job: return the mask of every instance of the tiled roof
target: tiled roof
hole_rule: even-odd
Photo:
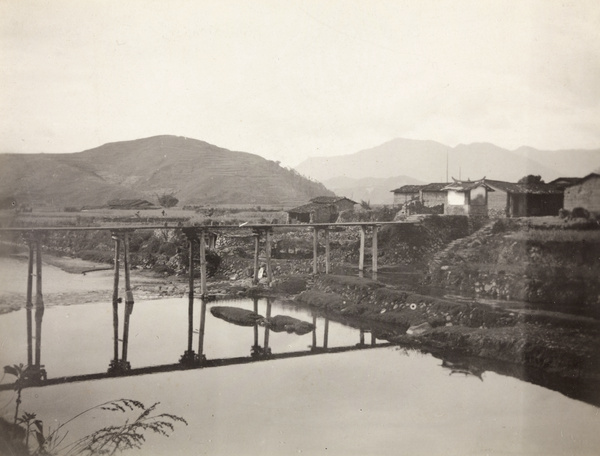
[[[484,179],[476,181],[456,181],[456,180],[452,183],[445,185],[444,190],[467,191],[482,186],[489,188],[486,184]]]
[[[340,201],[344,200],[348,200],[354,204],[359,204],[345,197],[333,196],[334,197],[326,196],[319,196],[321,197],[316,197],[309,200],[313,203],[322,204],[333,204]]]
[[[309,213],[327,206],[329,206],[325,204],[312,202],[307,204],[296,207],[287,211],[289,213]]]
[[[425,192],[440,192],[445,191],[444,188],[449,184],[447,183],[429,183],[431,184],[424,185],[421,190]]]
[[[424,185],[405,185],[396,189],[392,190],[392,192],[397,193],[418,193],[423,186],[424,188]]]
[[[513,183],[486,179],[484,183],[495,189],[514,194],[559,194],[563,193],[562,186],[555,184],[547,184],[535,183],[537,184]]]
[[[600,174],[596,173],[591,173],[586,176],[573,183],[568,185],[568,187],[581,183],[589,179],[590,178],[596,177],[596,178],[600,177]]]

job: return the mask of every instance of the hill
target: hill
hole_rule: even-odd
[[[347,155],[330,157],[310,157],[295,168],[302,174],[323,181],[339,176],[343,176],[357,179],[369,177],[386,178],[402,174],[426,182],[444,182],[446,178],[446,164],[448,160],[449,177],[478,179],[484,176],[507,181],[515,181],[528,174],[540,175],[547,181],[563,176],[583,176],[597,168],[600,163],[600,149],[545,151],[524,147],[512,151],[487,143],[462,144],[451,147],[432,141],[413,140],[398,138],[375,147]]]
[[[393,204],[393,195],[390,190],[406,185],[412,185],[425,184],[425,182],[417,180],[407,176],[398,176],[387,178],[369,178],[357,179],[346,177],[337,177],[323,181],[323,184],[338,195],[347,197],[358,202],[365,200],[373,204]]]
[[[0,195],[15,197],[19,204],[60,208],[68,206],[103,205],[110,200],[140,198],[155,202],[157,194],[174,193],[182,205],[225,204],[280,205],[286,207],[304,203],[314,196],[334,195],[321,184],[302,177],[295,171],[282,168],[279,164],[249,153],[231,151],[194,139],[171,136],[158,136],[137,140],[111,143],[79,153],[61,154],[0,154]]]

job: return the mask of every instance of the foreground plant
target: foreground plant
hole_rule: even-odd
[[[181,423],[188,424],[184,418],[168,413],[156,413],[159,402],[147,407],[142,402],[126,398],[109,401],[89,408],[76,415],[53,430],[44,431],[43,422],[33,413],[25,412],[19,417],[19,408],[21,404],[21,392],[23,388],[26,374],[26,366],[20,365],[4,366],[4,373],[16,376],[15,389],[18,394],[15,407],[14,424],[17,429],[22,429],[22,435],[17,436],[17,432],[11,431],[11,440],[17,439],[31,455],[112,455],[130,449],[140,449],[145,442],[147,433],[153,433],[169,437],[174,430],[175,423]],[[127,419],[124,424],[106,426],[73,442],[63,444],[68,434],[67,428],[70,423],[91,412],[100,410],[119,413],[127,413],[134,412],[139,413],[133,421]],[[30,440],[34,441],[38,445],[31,450]],[[36,439],[30,439],[31,435]]]
[[[174,424],[178,422],[188,425],[185,419],[176,415],[166,413],[154,414],[159,402],[147,407],[139,401],[130,399],[113,400],[93,407],[82,412],[60,426],[47,437],[44,447],[53,447],[50,454],[81,455],[113,455],[124,450],[135,449],[140,449],[146,440],[145,433],[149,432],[169,437],[174,430]],[[116,426],[108,426],[98,430],[93,433],[63,447],[59,447],[64,437],[61,433],[61,429],[74,420],[95,409],[124,413],[130,411],[137,411],[141,413],[130,423],[128,419],[124,424]]]

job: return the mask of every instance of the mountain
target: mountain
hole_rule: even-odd
[[[277,163],[249,153],[231,151],[194,139],[172,136],[157,136],[143,139],[111,143],[78,153],[60,154],[0,154],[0,196],[13,196],[18,202],[37,206],[44,205],[60,208],[68,206],[103,205],[112,199],[127,199],[140,198],[156,202],[156,195],[173,193],[180,201],[179,205],[210,204],[274,204],[288,207],[305,203],[314,196],[334,195],[321,184],[307,179],[292,170],[284,169]]]
[[[413,140],[398,138],[375,147],[343,156],[308,158],[295,168],[299,173],[323,181],[339,176],[359,179],[368,177],[387,178],[402,174],[426,182],[446,182],[446,167],[448,162],[448,177],[477,179],[484,177],[515,182],[527,174],[541,175],[544,180],[549,181],[561,176],[583,176],[597,168],[600,163],[600,149],[588,150],[572,150],[542,151],[527,147],[523,147],[512,151],[487,143],[461,144],[455,147],[448,146],[432,141]]]
[[[426,183],[407,176],[399,176],[388,178],[369,178],[357,179],[342,176],[326,180],[322,183],[338,195],[347,197],[357,202],[366,201],[372,204],[393,204],[393,195],[390,191],[405,185],[417,185]]]

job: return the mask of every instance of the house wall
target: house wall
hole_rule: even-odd
[[[288,215],[288,224],[305,223],[310,223],[311,215],[310,213],[303,213],[289,212]]]
[[[557,216],[559,211],[563,206],[563,194],[532,194],[527,196],[526,202],[527,206],[526,210],[528,216]]]
[[[447,202],[448,206],[459,206],[465,205],[466,201],[466,196],[464,192],[459,192],[452,190],[448,190],[447,195]]]
[[[417,192],[413,193],[394,193],[394,200],[393,204],[396,205],[402,205],[409,201],[419,198],[419,194],[420,193]]]
[[[447,201],[447,196],[446,192],[431,192],[421,191],[420,199],[424,206],[431,207],[436,206],[441,204],[446,205]]]
[[[566,188],[564,194],[564,208],[568,210],[572,210],[576,207],[582,207],[593,212],[600,212],[600,177],[593,176],[578,184]]]
[[[472,205],[482,206],[487,204],[487,190],[483,187],[478,187],[470,190],[470,195],[469,204]]]
[[[494,188],[494,192],[488,192],[488,215],[495,218],[508,216],[508,196],[507,192]]]

